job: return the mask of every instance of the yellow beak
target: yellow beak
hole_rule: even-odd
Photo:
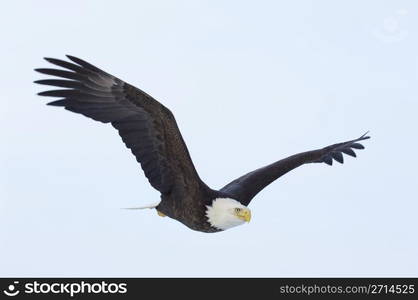
[[[251,211],[249,209],[245,209],[244,211],[244,209],[237,214],[238,218],[240,218],[240,219],[245,221],[246,222],[250,222],[251,218]]]

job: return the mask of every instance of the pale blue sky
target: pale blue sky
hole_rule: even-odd
[[[417,117],[418,78],[417,1],[331,1],[69,1],[8,1],[0,11],[2,104],[0,108],[0,132],[4,142],[0,148],[0,276],[418,276]],[[365,142],[366,150],[360,151],[357,159],[347,158],[345,164],[331,167],[320,165],[305,166],[286,175],[260,193],[251,204],[253,219],[251,223],[218,234],[206,234],[192,231],[176,221],[158,217],[154,211],[124,211],[121,207],[140,206],[159,200],[159,194],[150,187],[135,159],[125,147],[113,128],[63,110],[45,106],[47,100],[35,95],[43,89],[31,82],[44,77],[32,71],[37,67],[46,67],[43,56],[63,58],[65,53],[78,56],[145,90],[173,110],[200,175],[212,188],[218,188],[246,172],[289,155],[357,137],[370,129],[372,139]]]

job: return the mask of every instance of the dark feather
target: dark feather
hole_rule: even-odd
[[[103,74],[103,75],[107,74],[107,73],[98,68],[91,64],[81,59],[70,55],[66,55],[68,58],[77,64],[85,68],[86,69],[90,70],[99,74]]]
[[[80,82],[68,80],[67,80],[48,79],[44,80],[41,80],[33,81],[38,84],[54,86],[58,87],[75,88],[79,88],[79,89],[83,88],[83,86]]]
[[[58,100],[47,103],[47,105],[54,106],[66,106],[68,104],[68,100],[64,99],[60,99],[62,100]]]
[[[350,145],[350,147],[356,149],[360,149],[360,150],[365,148],[362,144],[358,143],[354,143]]]
[[[344,148],[340,150],[345,154],[349,155],[353,157],[356,157],[356,153],[350,148]]]
[[[332,157],[329,155],[327,155],[323,157],[323,162],[324,162],[329,165],[332,166],[333,162]]]
[[[79,66],[69,62],[58,59],[50,58],[45,57],[44,59],[49,62],[53,64],[79,73],[87,73],[86,70]]]
[[[55,69],[43,68],[39,68],[34,70],[36,71],[43,74],[54,76],[61,77],[69,79],[77,80],[81,81],[85,80],[84,76],[81,75],[73,72],[66,71]]]
[[[336,160],[337,161],[342,164],[344,163],[344,159],[342,153],[340,152],[331,152],[331,154],[332,158]]]

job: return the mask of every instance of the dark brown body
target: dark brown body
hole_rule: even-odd
[[[174,189],[170,194],[162,195],[160,204],[158,205],[156,209],[167,216],[176,220],[182,223],[193,230],[209,233],[218,232],[223,230],[212,227],[207,218],[206,215],[207,206],[211,206],[213,199],[224,196],[222,194],[216,191],[212,190],[206,186],[202,186],[199,190],[192,194],[187,193],[185,190],[181,191]]]

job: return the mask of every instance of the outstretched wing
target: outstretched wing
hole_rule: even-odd
[[[248,205],[255,195],[275,180],[290,171],[306,163],[325,163],[331,166],[334,160],[342,164],[344,162],[343,153],[356,158],[356,154],[353,149],[364,149],[364,146],[357,142],[371,138],[365,134],[357,139],[332,145],[321,149],[300,153],[281,160],[274,163],[251,172],[233,181],[221,189],[220,191],[229,195],[233,198],[239,201],[244,205]]]
[[[40,73],[54,76],[60,79],[49,79],[34,81],[39,84],[63,88],[38,93],[42,96],[60,97],[62,99],[47,104],[54,106],[61,106],[70,111],[75,112],[104,123],[111,123],[113,127],[117,129],[123,141],[136,157],[151,185],[163,194],[169,193],[173,186],[180,184],[190,188],[197,187],[200,181],[173,115],[170,110],[144,92],[78,58],[71,56],[67,56],[71,62],[50,58],[44,58],[49,62],[65,69],[51,69],[47,68],[35,69]]]

